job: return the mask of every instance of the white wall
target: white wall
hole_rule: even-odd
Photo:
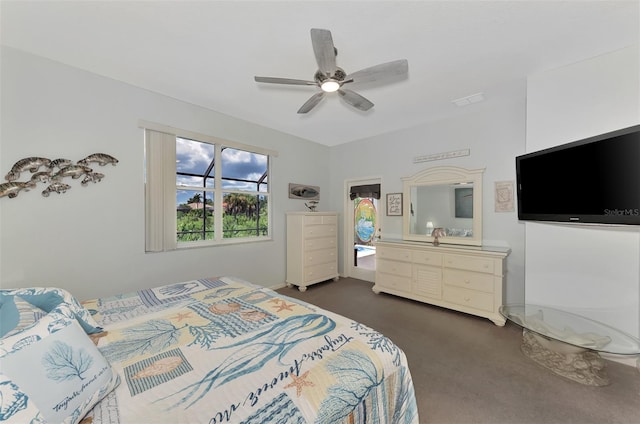
[[[381,228],[383,238],[402,238],[402,217],[387,217],[384,212],[384,194],[403,191],[402,178],[431,167],[447,165],[473,169],[486,168],[483,177],[483,244],[509,246],[513,250],[507,259],[506,297],[508,302],[524,302],[524,224],[518,222],[516,212],[494,212],[494,182],[499,181],[515,181],[515,156],[524,153],[525,131],[525,81],[520,84],[521,96],[501,103],[492,99],[490,92],[484,93],[488,100],[467,107],[465,113],[453,118],[439,121],[421,126],[332,147],[330,153],[331,173],[331,208],[343,212],[348,197],[344,192],[344,180],[374,175],[382,177]],[[453,151],[470,148],[470,156],[414,164],[413,160],[416,156]],[[343,250],[340,250],[340,270],[344,272]]]
[[[35,155],[78,158],[100,150],[121,160],[117,167],[105,170],[106,178],[100,183],[43,198],[38,191],[0,199],[0,287],[51,285],[65,287],[83,299],[187,279],[219,275],[235,275],[268,287],[285,282],[285,210],[305,210],[303,202],[286,198],[289,181],[321,186],[321,210],[345,210],[344,180],[374,175],[382,177],[383,193],[402,191],[402,178],[431,166],[448,165],[486,169],[484,176],[484,243],[507,245],[513,250],[507,261],[507,302],[522,302],[525,296],[525,225],[517,221],[516,212],[494,212],[494,181],[515,180],[514,157],[525,152],[525,118],[528,151],[638,123],[638,51],[627,50],[534,76],[529,81],[525,114],[524,83],[521,98],[500,104],[487,93],[487,101],[473,105],[458,117],[329,148],[102,77],[15,50],[2,47],[0,170],[3,176],[17,159]],[[274,195],[273,242],[206,248],[156,254],[144,254],[143,147],[139,118],[279,151],[270,181]],[[607,293],[617,293],[615,303],[606,297],[611,322],[634,335],[638,332],[639,243],[637,230],[567,228],[527,223],[527,301],[552,304],[569,299],[585,299],[587,307],[603,298],[601,286],[589,281],[607,277]],[[470,148],[471,156],[414,164],[414,156]],[[402,218],[382,215],[382,237],[402,237]],[[580,287],[581,297],[567,296],[575,288],[565,286],[567,268],[558,269],[569,262],[572,281],[588,281]],[[602,266],[585,276],[579,266],[586,258],[606,258]],[[606,82],[595,78],[605,68]],[[548,259],[567,258],[557,264]],[[556,245],[556,254],[547,254]]]
[[[288,199],[288,182],[320,185],[322,198],[327,198],[330,190],[326,164],[329,158],[329,148],[119,82],[12,49],[3,47],[1,53],[1,98],[0,169],[2,179],[16,161],[29,156],[64,157],[76,160],[96,152],[108,153],[120,160],[118,166],[101,169],[106,176],[101,182],[84,187],[77,184],[65,194],[53,194],[46,198],[41,195],[42,185],[15,198],[0,197],[0,286],[4,288],[41,285],[62,287],[84,299],[183,280],[223,275],[234,275],[268,287],[285,284],[285,210],[306,210],[303,201]],[[269,181],[273,195],[273,242],[203,248],[151,254],[144,254],[143,130],[137,127],[139,118],[146,120],[280,151],[274,161]]]
[[[616,227],[590,227],[554,224],[526,223],[526,299],[528,303],[558,306],[603,322],[637,337],[640,333],[640,228],[636,226]],[[531,76],[528,81],[527,122],[526,151],[530,152],[634,125],[640,124],[640,67],[639,46],[637,45]]]

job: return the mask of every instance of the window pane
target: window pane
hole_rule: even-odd
[[[213,193],[205,191],[182,190],[178,189],[176,192],[177,235],[177,241],[181,242],[203,240],[214,240],[214,208]]]
[[[267,196],[263,195],[254,195],[223,192],[223,238],[230,238],[253,237],[268,236],[268,211]]]
[[[199,187],[214,187],[214,168],[213,164],[215,153],[215,146],[207,143],[181,138],[176,138],[176,184],[181,185]]]
[[[266,177],[268,168],[268,156],[241,150],[225,147],[222,151],[221,156],[222,178],[222,186],[224,189],[244,191],[253,191],[268,192],[268,186]]]
[[[366,198],[356,197],[353,202],[354,210],[354,244],[363,245],[373,245],[373,241],[376,233],[377,223],[377,212],[378,200],[375,198]]]
[[[261,183],[258,191],[263,192],[268,192],[268,177],[266,173],[264,175],[264,179],[262,185]]]

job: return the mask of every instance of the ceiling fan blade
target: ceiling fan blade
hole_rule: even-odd
[[[332,76],[336,69],[336,55],[331,33],[329,30],[312,28],[311,31],[311,38],[314,52],[319,69],[321,71],[327,76]]]
[[[303,80],[286,78],[268,77],[264,77],[256,76],[254,78],[256,82],[271,83],[279,84],[302,85],[317,85],[316,82],[312,81]]]
[[[320,91],[307,100],[301,107],[297,112],[299,114],[303,114],[308,112],[316,106],[322,99],[324,95],[324,91]]]
[[[408,62],[405,58],[401,60],[397,60],[381,64],[360,70],[346,76],[345,82],[361,83],[362,82],[373,82],[378,80],[395,76],[402,76],[408,74]]]
[[[364,111],[367,111],[375,105],[373,103],[364,97],[350,90],[344,89],[339,89],[338,92],[342,97],[345,101],[357,109]]]

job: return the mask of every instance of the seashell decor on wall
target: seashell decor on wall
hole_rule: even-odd
[[[39,183],[48,185],[42,192],[42,196],[47,197],[54,192],[59,194],[71,189],[71,185],[62,182],[63,178],[70,177],[72,181],[82,178],[80,182],[82,186],[87,186],[89,182],[99,183],[105,175],[94,171],[93,167],[95,163],[101,167],[110,164],[114,166],[119,162],[116,158],[104,153],[94,153],[74,163],[70,159],[59,158],[53,160],[41,157],[30,157],[19,160],[12,167],[5,177],[8,182],[0,184],[0,197],[14,198],[22,191],[28,191],[35,188]],[[18,181],[21,177],[26,180]],[[28,170],[31,174],[26,174]]]

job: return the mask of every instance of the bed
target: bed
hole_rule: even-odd
[[[419,423],[412,379],[404,352],[383,334],[347,318],[234,277],[218,277],[177,283],[119,295],[85,301],[79,306],[68,292],[58,296],[70,298],[71,307],[44,308],[35,324],[3,338],[0,347],[0,362],[23,363],[17,357],[25,348],[14,350],[39,322],[42,341],[49,335],[41,323],[53,313],[61,314],[68,321],[77,321],[75,332],[79,327],[96,350],[82,344],[91,355],[102,357],[106,362],[94,358],[93,368],[83,371],[87,385],[96,383],[92,378],[101,379],[97,389],[83,390],[94,395],[87,400],[70,399],[72,417],[63,422],[102,423],[372,423]],[[0,420],[16,407],[9,404],[10,394],[4,389],[9,381],[13,390],[29,399],[28,392],[41,386],[41,382],[28,382],[0,373],[1,406]],[[41,393],[8,419],[27,413],[43,422],[47,421]],[[65,404],[59,397],[48,402],[50,410]],[[64,359],[72,358],[76,343],[63,339],[71,347]],[[38,353],[51,356],[52,341]],[[55,318],[47,322],[47,330],[61,318]]]

